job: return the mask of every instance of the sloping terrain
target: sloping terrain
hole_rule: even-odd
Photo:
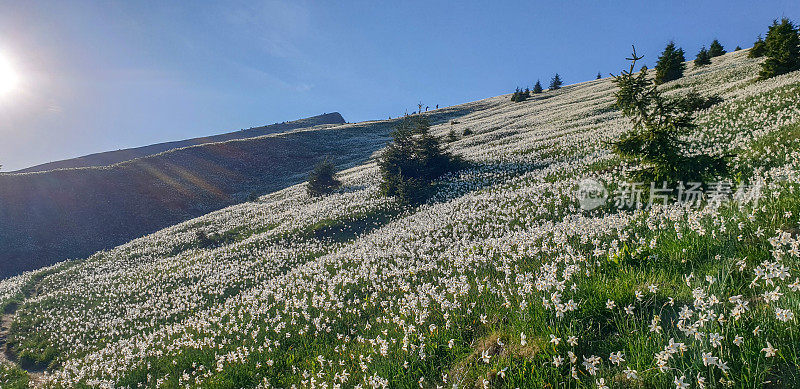
[[[98,153],[65,160],[50,162],[19,170],[14,173],[21,173],[38,172],[59,169],[99,166],[106,166],[130,160],[160,153],[174,149],[203,144],[250,138],[297,129],[329,124],[342,124],[346,122],[338,112],[334,112],[310,117],[293,121],[252,128],[221,134],[178,141],[159,143],[145,146]]]
[[[193,219],[82,260],[62,263],[0,282],[0,306],[15,313],[8,339],[12,362],[0,368],[0,383],[26,385],[26,367],[46,367],[46,373],[31,383],[42,387],[361,387],[615,387],[799,387],[797,313],[800,308],[800,215],[800,72],[756,82],[759,65],[742,51],[719,57],[709,67],[688,70],[682,79],[661,86],[672,93],[719,94],[725,101],[699,113],[699,132],[690,138],[694,149],[737,154],[733,161],[735,184],[765,181],[758,203],[725,202],[700,208],[655,204],[647,210],[619,210],[612,206],[582,212],[575,189],[585,177],[594,177],[612,190],[625,183],[624,168],[604,145],[631,127],[612,106],[614,86],[609,79],[584,82],[513,104],[505,95],[461,106],[455,122],[440,121],[433,129],[439,135],[460,134],[448,147],[477,166],[443,178],[431,203],[409,210],[378,194],[379,175],[373,161],[353,165],[342,174],[345,188],[325,198],[308,198],[301,184]],[[355,135],[340,142],[365,142]]]
[[[327,156],[340,167],[345,168],[362,163],[387,143],[392,121],[377,121],[358,124],[326,125],[253,138],[212,143],[181,148],[108,166],[54,170],[43,172],[0,175],[0,278],[6,277],[68,259],[85,257],[97,251],[107,249],[160,229],[248,199],[256,195],[275,191],[301,182],[315,164]],[[444,120],[462,114],[461,108],[439,109],[433,120]]]

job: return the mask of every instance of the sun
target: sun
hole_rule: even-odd
[[[19,82],[19,77],[17,73],[13,67],[8,59],[0,54],[0,96],[5,95],[14,90],[17,86]]]

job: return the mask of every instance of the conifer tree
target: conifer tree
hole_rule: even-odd
[[[634,74],[636,62],[643,57],[637,56],[634,47],[630,69],[614,77],[614,83],[620,88],[615,94],[617,107],[633,122],[633,130],[622,135],[619,140],[610,143],[612,150],[624,160],[640,166],[631,173],[632,177],[642,182],[656,182],[701,181],[727,172],[727,162],[725,157],[690,153],[688,144],[681,139],[681,135],[694,128],[694,111],[707,105],[696,95],[676,99],[664,97],[652,80],[648,76],[648,69],[644,65],[638,74]]]
[[[695,67],[700,67],[706,65],[711,64],[711,57],[709,53],[709,50],[708,52],[704,46],[698,53],[694,62]]]
[[[710,46],[708,50],[708,54],[709,54],[711,58],[719,56],[724,55],[726,52],[720,42],[716,39],[714,39]]]
[[[320,196],[328,194],[339,188],[341,186],[341,182],[336,177],[335,164],[326,159],[316,165],[314,169],[309,173],[307,187],[307,192],[312,196]]]
[[[655,79],[656,84],[659,84],[678,79],[683,76],[683,72],[685,69],[685,54],[682,48],[676,48],[674,42],[670,42],[666,47],[659,58],[655,67],[656,72]]]
[[[563,84],[563,82],[560,77],[558,73],[556,73],[554,77],[551,80],[551,82],[549,88],[551,90],[555,90],[560,89]]]
[[[766,49],[765,42],[759,34],[757,41],[753,45],[748,54],[748,58],[758,58],[764,56]]]
[[[532,93],[537,94],[542,93],[543,89],[539,80],[537,80],[536,83],[533,88]]]
[[[743,49],[741,47],[737,45],[734,50],[735,51],[739,51]]]
[[[800,69],[800,37],[798,37],[798,30],[789,19],[783,18],[779,24],[776,19],[770,27],[765,42],[765,52],[766,60],[761,64],[762,68],[759,74],[760,79],[766,79]]]
[[[602,77],[601,73],[599,72],[598,71],[596,78],[597,79],[601,79]]]
[[[392,134],[393,141],[386,147],[378,161],[378,165],[382,178],[380,189],[384,195],[396,197],[402,204],[411,205],[423,202],[430,195],[431,184],[434,180],[446,173],[459,167],[460,160],[446,152],[442,147],[438,138],[429,133],[430,126],[427,117],[421,115],[407,118],[399,123]]]

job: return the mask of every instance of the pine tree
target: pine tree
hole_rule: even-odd
[[[734,50],[735,51],[739,51],[743,49],[741,47],[737,45]]]
[[[711,64],[711,57],[709,51],[708,52],[704,46],[698,53],[694,62],[695,67],[700,67],[706,65]]]
[[[765,52],[766,60],[761,64],[762,68],[759,74],[760,79],[766,79],[800,69],[800,37],[798,37],[798,30],[789,19],[783,18],[779,24],[776,19],[770,27],[765,42]]]
[[[709,48],[708,53],[709,54],[711,58],[719,56],[724,55],[726,52],[723,47],[717,39],[714,39]]]
[[[674,42],[670,42],[666,47],[659,58],[655,67],[656,73],[655,80],[656,84],[659,84],[678,79],[683,76],[683,72],[685,69],[685,54],[682,48],[676,48]]]
[[[615,94],[617,107],[633,122],[633,129],[610,144],[614,152],[626,161],[638,164],[639,168],[631,173],[633,179],[643,182],[656,182],[701,181],[727,172],[727,158],[709,155],[688,153],[689,145],[681,139],[681,135],[694,128],[694,110],[703,108],[707,102],[698,95],[675,99],[665,98],[648,76],[648,69],[644,65],[638,74],[634,74],[636,62],[643,57],[637,56],[634,47],[630,69],[614,77],[614,83],[620,88]]]
[[[341,186],[341,182],[336,177],[335,164],[326,159],[316,165],[314,169],[309,173],[307,187],[308,194],[312,196],[320,196],[328,194],[339,188]]]
[[[530,91],[527,87],[523,92],[518,86],[513,94],[512,93],[511,101],[516,102],[521,102],[527,100],[530,96]]]
[[[542,93],[543,89],[539,80],[537,80],[535,85],[533,88],[532,93],[537,94]]]
[[[598,80],[602,78],[602,76],[600,72],[598,72],[596,78],[597,80],[598,78]]]
[[[558,73],[556,73],[554,77],[551,80],[551,82],[549,88],[551,90],[555,90],[560,89],[563,84],[563,82],[560,77]]]
[[[764,56],[766,51],[766,47],[765,42],[759,34],[757,41],[753,45],[748,54],[748,58],[758,58]]]
[[[442,147],[438,138],[429,133],[430,125],[426,116],[408,117],[399,123],[392,134],[393,139],[380,156],[378,164],[382,179],[380,189],[384,195],[396,197],[403,204],[417,204],[423,202],[429,196],[432,182],[444,174],[459,167],[459,159],[446,152]]]

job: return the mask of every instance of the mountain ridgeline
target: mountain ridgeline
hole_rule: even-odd
[[[91,154],[75,158],[41,164],[16,171],[16,173],[39,172],[57,169],[98,166],[106,166],[179,148],[209,143],[250,138],[302,128],[328,124],[342,124],[346,122],[339,112],[333,112],[288,122],[278,123],[210,136],[154,144],[145,146]]]
[[[302,181],[308,168],[325,155],[332,155],[334,163],[347,165],[363,161],[384,144],[389,131],[386,126],[347,126],[339,112],[218,135],[95,154],[33,167],[0,176],[0,279],[71,258],[83,257],[99,250],[107,249],[168,226]],[[357,150],[345,150],[345,145],[352,146],[354,142],[361,144]]]

